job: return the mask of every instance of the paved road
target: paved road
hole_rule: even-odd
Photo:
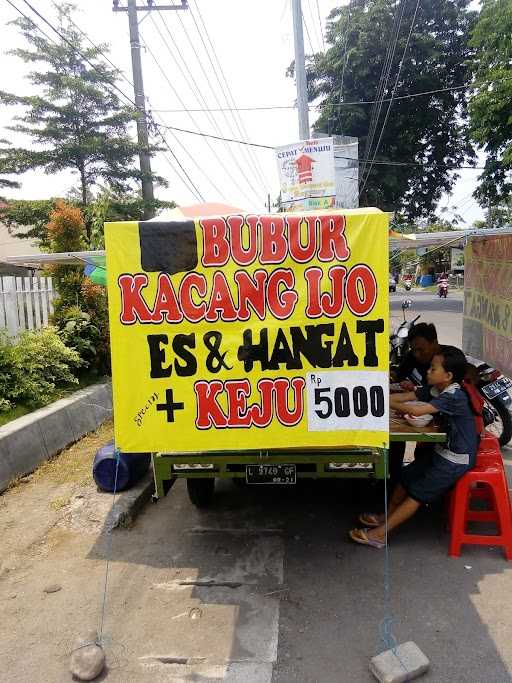
[[[402,321],[402,314],[401,303],[407,299],[412,302],[411,308],[406,311],[406,317],[410,320],[420,315],[418,322],[431,322],[436,325],[441,343],[454,345],[458,347],[462,347],[462,322],[463,300],[462,292],[456,291],[451,292],[447,299],[441,299],[434,293],[414,290],[408,292],[400,291],[390,294],[391,323],[396,323]]]
[[[383,648],[379,635],[386,612],[383,592],[387,575],[385,553],[353,545],[346,537],[359,511],[382,506],[382,491],[368,482],[302,482],[294,488],[238,487],[228,480],[218,486],[214,508],[201,513],[188,502],[184,482],[179,482],[162,502],[147,507],[132,530],[116,531],[111,539],[97,532],[99,511],[90,510],[86,522],[62,529],[52,525],[42,542],[30,539],[29,551],[8,565],[0,589],[0,600],[4,606],[0,637],[4,668],[0,680],[33,683],[69,680],[67,653],[76,634],[98,625],[107,553],[111,558],[105,628],[109,673],[102,679],[114,683],[186,681],[240,683],[372,683],[367,662]],[[431,659],[432,669],[423,680],[429,683],[505,683],[512,680],[512,620],[509,607],[512,590],[512,571],[497,548],[467,547],[460,559],[447,558],[448,539],[440,510],[423,510],[391,539],[389,571],[394,634],[399,642],[414,640]],[[8,532],[22,545],[28,527],[48,505],[49,495],[34,484],[37,501],[29,491],[11,491],[3,497]],[[423,319],[436,321],[442,342],[454,339],[460,328],[461,300],[454,296],[443,302],[426,293],[411,293],[415,311],[421,311]],[[55,594],[44,595],[43,586],[57,580],[64,588]],[[85,507],[83,492],[70,503],[78,511]],[[392,311],[396,311],[402,295],[392,296]]]

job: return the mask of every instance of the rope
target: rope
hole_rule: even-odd
[[[384,487],[385,545],[384,574],[384,617],[380,623],[379,628],[380,637],[384,645],[384,650],[391,650],[400,663],[406,674],[405,682],[410,680],[409,670],[400,657],[397,650],[397,641],[393,631],[393,627],[394,619],[391,610],[391,578],[390,557],[388,541],[388,489],[387,485],[389,449],[385,454],[384,471]]]
[[[106,562],[104,586],[103,592],[102,605],[98,642],[99,646],[103,646],[103,633],[106,611],[108,585],[109,571],[112,552],[112,535],[113,529],[109,529],[107,533]],[[116,499],[119,461],[120,452],[117,448],[115,451],[116,458],[116,462],[113,497],[111,512],[113,511]]]

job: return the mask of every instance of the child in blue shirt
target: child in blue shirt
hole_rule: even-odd
[[[439,352],[433,358],[427,374],[428,387],[421,387],[415,392],[393,395],[390,399],[390,407],[402,413],[417,416],[432,414],[443,432],[447,434],[447,444],[432,444],[430,449],[422,449],[422,457],[402,469],[400,483],[396,486],[389,505],[387,530],[391,531],[415,514],[421,504],[429,503],[450,489],[461,476],[475,465],[478,442],[475,420],[467,395],[460,387],[467,370],[467,361],[461,350],[451,346],[441,346]],[[349,535],[355,542],[378,548],[384,547],[386,532],[383,515],[365,513],[358,517],[364,528],[350,530]]]

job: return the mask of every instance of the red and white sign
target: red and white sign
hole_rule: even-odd
[[[318,138],[276,148],[276,156],[281,188],[281,201],[286,210],[291,211],[309,210],[329,208],[334,206],[336,197],[334,159],[334,143],[332,138]]]

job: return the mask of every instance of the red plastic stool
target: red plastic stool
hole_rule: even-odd
[[[498,439],[488,431],[484,431],[481,436],[477,453],[477,459],[476,463],[478,466],[496,463],[502,463],[503,461]]]
[[[507,560],[512,560],[512,513],[506,477],[502,462],[500,465],[493,465],[477,466],[459,479],[452,494],[452,499],[450,507],[450,524],[451,536],[449,550],[449,556],[460,556],[462,544],[503,546]],[[470,510],[470,502],[476,491],[482,490],[486,491],[487,487],[491,490],[494,506],[494,510],[484,511],[476,511]],[[491,521],[496,523],[498,534],[494,535],[466,533],[466,526],[468,521]],[[471,487],[475,484],[485,484],[486,488],[480,489]]]

